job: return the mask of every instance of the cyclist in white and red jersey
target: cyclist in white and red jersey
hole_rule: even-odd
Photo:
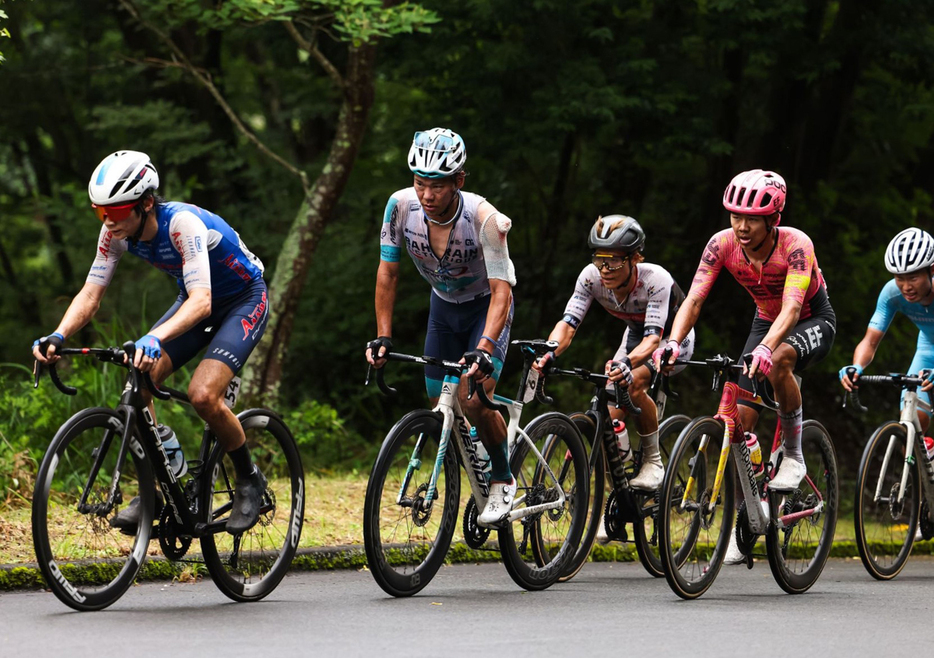
[[[794,490],[806,473],[801,447],[803,413],[801,393],[794,375],[824,358],[831,348],[835,334],[835,318],[811,240],[802,231],[788,227],[778,228],[787,193],[785,182],[778,174],[757,169],[738,174],[725,189],[723,205],[730,213],[731,228],[715,234],[706,246],[690,290],[675,319],[667,347],[672,349],[672,362],[680,353],[680,341],[695,324],[703,304],[721,269],[726,268],[751,295],[758,308],[742,354],[752,354],[752,362],[739,382],[741,389],[751,391],[751,377],[766,378],[774,390],[783,434],[784,458],[775,477],[768,485],[775,491]],[[759,412],[749,401],[739,399],[742,424],[748,430],[754,428]],[[733,563],[743,556],[735,549],[735,538],[733,534],[726,561]],[[652,356],[657,361],[662,357],[663,347]]]
[[[234,230],[220,217],[194,205],[165,201],[155,193],[159,185],[159,175],[146,153],[119,150],[106,158],[96,168],[89,183],[89,195],[94,212],[102,223],[96,255],[84,286],[71,303],[55,332],[32,345],[35,358],[44,363],[59,360],[55,353],[67,337],[84,327],[95,315],[123,253],[130,252],[177,279],[179,297],[158,322],[136,344],[134,365],[158,383],[207,348],[191,379],[187,393],[195,410],[209,425],[232,460],[237,474],[235,497],[225,530],[232,534],[242,534],[257,522],[267,480],[252,462],[241,424],[223,401],[228,386],[264,333],[269,310],[262,262],[249,251]],[[110,520],[112,526],[134,533],[140,519],[138,497]]]
[[[623,321],[626,326],[621,342],[612,360],[606,363],[606,372],[611,381],[629,389],[633,403],[643,411],[636,421],[641,439],[642,465],[638,474],[629,482],[633,488],[651,491],[658,490],[665,473],[658,445],[658,418],[655,403],[646,392],[652,377],[650,357],[670,328],[673,319],[684,298],[684,293],[668,272],[661,266],[645,262],[642,253],[645,242],[645,232],[635,219],[621,214],[598,218],[588,235],[588,246],[593,250],[591,263],[581,271],[572,296],[568,302],[562,319],[556,324],[548,338],[559,343],[553,353],[546,354],[536,365],[541,368],[569,347],[594,299],[611,315]],[[693,328],[681,343],[681,356],[690,359],[694,345]],[[608,409],[613,418],[622,420],[626,412],[611,404]]]
[[[513,313],[514,266],[509,258],[506,237],[512,221],[481,196],[462,191],[465,179],[466,148],[460,135],[443,128],[416,132],[407,161],[414,176],[413,185],[391,195],[383,217],[380,260],[376,285],[377,338],[368,343],[365,357],[377,368],[386,364],[382,356],[391,349],[392,319],[403,246],[432,289],[425,354],[447,360],[462,360],[471,366],[465,376],[474,378],[491,397],[505,359]],[[489,501],[477,519],[479,524],[488,527],[498,524],[509,514],[516,494],[516,484],[509,467],[505,422],[500,414],[483,406],[476,396],[467,401],[467,386],[460,386],[460,404],[475,425],[492,461]],[[438,403],[446,371],[430,365],[425,369],[426,385],[432,405]]]

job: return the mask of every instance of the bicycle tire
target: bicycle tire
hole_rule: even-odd
[[[660,500],[672,503],[659,506],[659,522],[661,533],[660,551],[666,580],[673,591],[683,599],[694,599],[704,594],[714,582],[722,565],[732,528],[734,513],[734,469],[731,459],[727,462],[719,494],[713,511],[706,511],[714,483],[724,428],[722,422],[711,417],[701,417],[694,420],[683,430],[675,444],[672,455],[661,489]],[[708,437],[705,451],[698,450],[703,436]],[[688,490],[689,478],[693,472],[694,481]],[[687,504],[683,510],[680,502],[683,498]]]
[[[381,447],[367,485],[363,517],[364,545],[369,569],[377,583],[386,593],[398,597],[412,596],[425,587],[439,570],[447,555],[457,524],[460,488],[460,474],[455,447],[450,442],[443,457],[443,467],[439,475],[436,497],[428,514],[424,514],[424,499],[437,457],[442,429],[441,413],[423,410],[408,413],[391,429]],[[410,463],[417,465],[407,478]],[[400,495],[406,504],[396,502]],[[420,451],[416,456],[415,448],[420,445]],[[399,530],[406,535],[398,537]]]
[[[498,531],[501,554],[506,569],[516,584],[529,591],[543,590],[555,583],[563,574],[567,563],[579,546],[588,514],[590,471],[584,444],[576,425],[565,415],[557,412],[550,412],[533,419],[525,429],[527,435],[541,452],[549,442],[555,444],[549,466],[556,476],[570,453],[571,464],[567,476],[560,485],[566,497],[565,506],[530,515],[513,523],[508,523]],[[556,499],[559,492],[527,441],[521,439],[515,444],[509,465],[517,482],[516,509]],[[516,529],[521,530],[521,537],[517,536]]]
[[[201,537],[201,545],[205,564],[219,590],[233,601],[251,602],[260,600],[274,590],[288,571],[299,544],[304,516],[305,492],[304,472],[298,448],[289,429],[278,415],[266,409],[249,409],[238,414],[253,461],[267,479],[267,486],[259,520],[252,528],[239,535],[229,535],[226,531]],[[202,505],[211,522],[222,520],[229,512],[235,488],[235,472],[233,464],[219,445],[215,445],[205,467],[208,478],[203,494]]]
[[[140,522],[133,536],[124,535],[108,523],[119,509],[80,512],[78,508],[83,490],[88,490],[87,505],[100,505],[108,498],[124,428],[124,416],[111,408],[91,408],[78,412],[62,425],[51,442],[38,471],[32,504],[32,535],[39,567],[46,584],[61,601],[75,610],[86,611],[105,609],[119,599],[135,579],[144,563],[152,529],[155,491],[152,470],[144,449],[134,434],[122,470],[117,491],[126,503],[134,496],[140,496]],[[93,478],[95,459],[99,465]]]
[[[606,476],[602,440],[595,437],[596,425],[591,417],[581,412],[575,412],[568,417],[576,425],[585,442],[590,448],[591,479],[589,485],[589,496],[588,515],[580,544],[557,582],[567,582],[579,573],[588,560],[594,545],[604,511],[605,489],[605,480]],[[550,462],[551,454],[557,444],[551,441],[543,454],[546,460]],[[540,566],[548,559],[540,556]],[[540,551],[543,556],[545,551]]]
[[[899,489],[906,457],[907,435],[905,427],[896,421],[890,421],[877,428],[868,441],[861,458],[854,507],[854,521],[857,547],[862,563],[871,576],[879,580],[890,580],[897,576],[905,566],[912,550],[917,528],[921,503],[920,474],[917,464],[910,468],[904,501],[900,506],[892,499]],[[886,473],[881,472],[883,460],[890,441],[893,446],[893,453],[888,462]],[[880,478],[883,482],[880,501],[875,503],[875,491]]]
[[[818,421],[810,420],[804,422],[802,429],[802,449],[807,467],[807,475],[794,492],[769,492],[770,520],[766,533],[766,551],[773,577],[782,589],[789,594],[800,594],[810,589],[820,576],[831,550],[839,507],[838,477],[835,454],[828,432]],[[822,502],[822,512],[801,518],[782,528],[777,523],[779,513],[789,514],[813,509]]]
[[[661,498],[657,491],[654,495],[636,495],[641,521],[633,523],[633,537],[640,562],[646,571],[655,578],[664,577],[664,569],[659,551],[658,502]],[[659,426],[659,447],[664,463],[669,464],[674,445],[682,430],[690,423],[691,419],[685,415],[678,415],[665,419]]]

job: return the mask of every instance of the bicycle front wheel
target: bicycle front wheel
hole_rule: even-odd
[[[641,520],[634,523],[634,541],[641,564],[650,575],[660,578],[665,575],[659,548],[660,531],[658,524],[658,511],[660,498],[660,491],[650,495],[637,495],[636,500],[639,505],[639,513]],[[685,415],[677,415],[664,420],[659,427],[659,448],[664,465],[670,464],[675,442],[691,419]]]
[[[917,465],[910,463],[912,457],[907,454],[907,435],[905,427],[893,421],[884,424],[875,431],[865,448],[861,460],[856,491],[854,516],[857,547],[863,564],[871,576],[880,580],[889,580],[898,575],[905,565],[911,552],[918,524],[921,499],[919,486],[920,478]]]
[[[562,492],[565,500],[560,506],[531,513],[498,530],[499,543],[504,565],[515,582],[525,590],[541,590],[553,585],[565,571],[567,563],[578,548],[589,512],[589,491],[590,473],[586,450],[576,425],[565,415],[552,411],[535,419],[524,429],[528,439],[518,438],[510,460],[510,466],[517,483],[517,493],[513,511],[520,511],[560,500]],[[535,451],[545,452],[547,446],[550,458],[546,463]]]
[[[439,453],[443,419],[439,413],[423,410],[409,413],[392,428],[383,443],[369,479],[365,497],[363,526],[365,548],[369,569],[379,586],[390,595],[400,597],[414,595],[428,584],[443,564],[450,546],[457,522],[460,486],[460,476],[455,448],[451,442],[443,455]],[[434,488],[430,485],[434,471],[438,473]]]
[[[200,538],[206,566],[219,590],[235,601],[258,601],[273,591],[287,572],[298,546],[303,525],[305,492],[304,473],[298,449],[290,432],[278,415],[264,409],[253,409],[239,413],[238,418],[245,432],[247,445],[254,463],[266,477],[267,483],[258,523],[240,535],[230,535],[223,531]],[[220,446],[215,446],[206,466],[209,477],[203,501],[210,522],[225,521],[232,507],[236,476],[233,463]]]
[[[39,469],[32,504],[32,533],[38,564],[47,585],[62,602],[78,611],[100,610],[114,603],[134,581],[145,559],[153,523],[154,487],[151,467],[137,438],[133,436],[122,468],[117,462],[124,429],[124,417],[112,409],[94,408],[79,412],[64,424],[53,439]],[[140,498],[140,520],[136,529],[124,534],[109,525],[121,506],[136,496]],[[114,474],[119,474],[113,499],[110,495]]]
[[[590,472],[589,493],[589,503],[585,504],[588,511],[585,526],[580,544],[574,554],[569,560],[563,574],[558,578],[559,582],[566,582],[575,576],[589,559],[603,515],[605,494],[605,471],[602,440],[595,437],[596,425],[591,417],[583,413],[577,412],[568,417],[574,423],[590,450],[589,465]],[[554,452],[564,441],[558,440],[548,444],[542,456],[551,464]],[[570,472],[571,459],[566,453],[567,463],[562,465],[561,472]],[[547,551],[542,550],[541,567],[548,558]]]
[[[718,492],[714,490],[720,457],[720,450],[724,429],[722,422],[709,417],[703,417],[694,420],[684,429],[675,444],[660,492],[659,518],[660,540],[659,548],[666,580],[677,595],[685,599],[696,599],[709,589],[721,568],[729,540],[734,514],[734,468],[727,460]]]
[[[766,534],[766,550],[772,574],[781,588],[789,594],[804,593],[816,582],[827,560],[832,545],[839,507],[838,479],[835,453],[828,433],[818,421],[809,420],[804,423],[802,430],[802,450],[807,468],[805,477],[794,492],[769,492],[770,521]]]

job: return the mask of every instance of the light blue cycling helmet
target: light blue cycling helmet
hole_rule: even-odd
[[[453,176],[462,170],[466,162],[466,149],[463,139],[456,133],[446,128],[434,128],[430,130],[416,132],[408,156],[409,169],[416,175],[421,177],[435,179]]]

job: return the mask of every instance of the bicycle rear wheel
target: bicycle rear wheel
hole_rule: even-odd
[[[78,412],[61,427],[49,447],[38,471],[32,505],[32,533],[38,564],[47,585],[62,602],[78,611],[100,610],[114,603],[134,581],[145,559],[153,523],[154,487],[152,471],[142,446],[134,436],[121,469],[113,507],[108,505],[124,429],[124,417],[112,409],[94,408]],[[108,524],[123,503],[128,503],[135,495],[140,497],[140,521],[133,535],[123,534]]]
[[[444,562],[456,527],[460,492],[460,476],[455,447],[450,443],[443,457],[443,468],[439,469],[435,492],[429,492],[429,484],[438,459],[442,424],[441,414],[432,411],[420,410],[409,413],[392,428],[384,441],[372,470],[366,490],[363,522],[365,549],[369,568],[378,585],[390,595],[400,597],[414,595],[428,584]]]
[[[665,575],[659,548],[660,532],[658,522],[658,510],[660,498],[660,491],[653,495],[637,495],[636,499],[639,505],[639,512],[642,522],[634,522],[634,540],[640,561],[649,574],[659,578]],[[691,419],[685,415],[677,415],[664,420],[659,427],[659,448],[665,466],[670,464],[675,442]]]
[[[589,467],[590,471],[589,494],[589,503],[585,504],[588,511],[581,541],[573,556],[569,559],[563,574],[559,577],[558,582],[566,582],[575,576],[581,570],[588,560],[602,519],[605,495],[605,471],[602,440],[595,438],[596,425],[591,417],[580,412],[569,415],[570,420],[576,425],[586,445],[590,450]],[[562,441],[558,440],[548,443],[542,456],[551,464],[554,451]],[[561,466],[561,472],[570,472],[571,459],[566,452],[567,463]],[[546,557],[541,557],[540,566],[544,564]]]
[[[696,599],[709,589],[721,568],[727,547],[734,517],[734,469],[729,460],[725,466],[719,493],[714,497],[713,490],[720,457],[720,449],[724,428],[722,422],[709,417],[703,417],[694,420],[683,430],[674,447],[661,489],[659,510],[660,544],[659,549],[667,582],[676,594],[685,599]]]
[[[514,511],[558,500],[562,491],[565,497],[563,506],[534,513],[504,527],[498,532],[500,549],[505,567],[515,582],[526,590],[541,590],[553,585],[564,572],[568,561],[578,548],[589,512],[589,489],[590,473],[586,450],[576,425],[565,415],[553,411],[536,418],[524,430],[539,452],[549,448],[550,459],[546,463],[556,478],[561,478],[557,485],[526,440],[519,438],[510,459],[510,466],[517,483],[517,491]]]
[[[766,550],[772,574],[781,588],[789,594],[804,593],[816,582],[826,563],[832,545],[839,507],[838,477],[834,450],[828,433],[818,421],[810,420],[804,423],[802,430],[802,449],[808,473],[794,492],[769,492],[770,520],[766,534]]]
[[[273,412],[262,409],[251,409],[238,414],[253,461],[268,480],[258,523],[241,535],[231,535],[223,531],[202,537],[201,544],[205,563],[217,587],[233,601],[259,601],[274,590],[289,569],[300,539],[304,514],[304,473],[299,453],[293,437],[283,421]],[[211,522],[225,520],[232,506],[236,477],[233,463],[220,446],[215,447],[205,467],[210,477],[203,496],[203,505]]]
[[[919,519],[921,496],[918,466],[907,464],[907,431],[899,422],[891,421],[880,426],[872,435],[864,450],[861,460],[856,491],[854,517],[857,547],[863,564],[871,576],[880,580],[888,580],[897,576],[904,567],[911,552]],[[906,467],[908,477],[903,491],[901,481]]]

